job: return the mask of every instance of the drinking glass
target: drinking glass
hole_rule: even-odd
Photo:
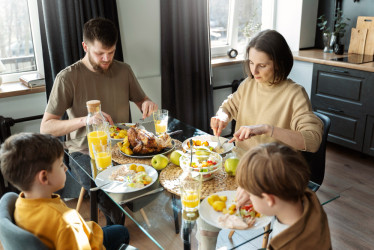
[[[162,109],[160,110],[158,110],[153,113],[153,118],[155,126],[155,131],[157,135],[159,135],[166,132],[167,131],[168,123],[168,110]]]
[[[110,144],[102,145],[96,145],[92,144],[93,151],[95,156],[95,161],[97,169],[101,171],[105,170],[107,168],[112,166],[111,146]]]
[[[201,175],[199,172],[191,171],[185,171],[180,178],[180,184],[181,200],[183,211],[187,211],[187,214],[196,212],[198,210],[200,202],[201,194],[202,183],[201,179]]]

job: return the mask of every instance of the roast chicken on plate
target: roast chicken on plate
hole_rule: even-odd
[[[137,154],[144,154],[157,153],[168,147],[172,147],[171,138],[167,133],[164,133],[159,136],[154,135],[153,133],[148,131],[144,129],[141,129],[137,127],[132,127],[127,130],[128,139],[132,148],[133,152]]]

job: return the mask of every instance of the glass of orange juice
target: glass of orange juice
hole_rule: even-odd
[[[180,183],[181,201],[183,210],[189,213],[193,212],[192,213],[197,211],[199,207],[201,195],[201,190],[202,186],[201,175],[199,172],[193,172],[189,171],[183,173],[180,178]]]
[[[168,122],[168,110],[162,109],[158,110],[153,113],[153,119],[154,121],[156,134],[159,135],[163,133],[167,132]]]
[[[92,148],[94,153],[96,166],[100,171],[104,170],[107,168],[112,166],[111,146],[109,145],[111,144],[101,145],[93,145],[92,143]]]
[[[107,145],[108,143],[108,136],[106,132],[104,131],[92,131],[87,134],[87,138],[89,147],[90,158],[95,159],[95,156],[93,150],[93,145]]]

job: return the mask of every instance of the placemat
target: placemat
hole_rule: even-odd
[[[222,168],[218,170],[212,179],[207,181],[203,181],[202,186],[202,190],[201,199],[203,199],[214,193],[222,191],[233,190],[237,190],[237,185],[235,181],[235,177],[229,176]],[[176,195],[180,196],[179,180],[178,179],[183,171],[180,167],[171,163],[164,169],[163,169],[159,175],[159,179],[160,183],[167,191]],[[119,164],[138,163],[152,166],[151,165],[151,158],[133,158],[123,155],[120,151],[119,147],[116,144],[112,149],[112,159],[115,163]],[[174,139],[175,145],[175,149],[182,150],[182,142]],[[169,158],[171,153],[165,155]]]
[[[121,153],[119,148],[117,145],[113,145],[112,150],[112,159],[115,163],[119,164],[138,163],[148,165],[152,166],[151,165],[151,159],[153,158],[136,158],[128,157],[124,155]],[[180,151],[182,148],[182,143],[178,140],[173,139],[173,140],[175,144],[175,150],[179,149]],[[165,155],[168,157],[169,157],[171,153],[171,152],[168,154]]]
[[[238,186],[235,181],[235,177],[230,176],[222,169],[218,170],[211,180],[205,181],[202,182],[202,188],[201,199],[208,197],[208,196],[217,192],[231,190],[236,190]],[[168,191],[179,196],[180,196],[179,180],[178,179],[180,175],[181,175],[183,171],[180,167],[173,164],[169,164],[166,168],[161,171],[159,178],[161,185]]]

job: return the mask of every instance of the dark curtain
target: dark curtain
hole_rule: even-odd
[[[171,115],[182,121],[194,126],[206,132],[210,132],[210,119],[213,113],[212,88],[210,84],[210,53],[209,36],[208,5],[207,0],[161,0],[161,44],[162,108],[168,109]]]
[[[116,0],[38,0],[38,6],[43,55],[46,86],[47,101],[51,91],[55,77],[61,70],[84,57],[84,51],[82,47],[83,33],[83,24],[90,19],[97,17],[101,17],[109,19],[113,21],[119,30],[118,18]],[[123,55],[119,36],[116,50],[115,59],[123,61]]]

